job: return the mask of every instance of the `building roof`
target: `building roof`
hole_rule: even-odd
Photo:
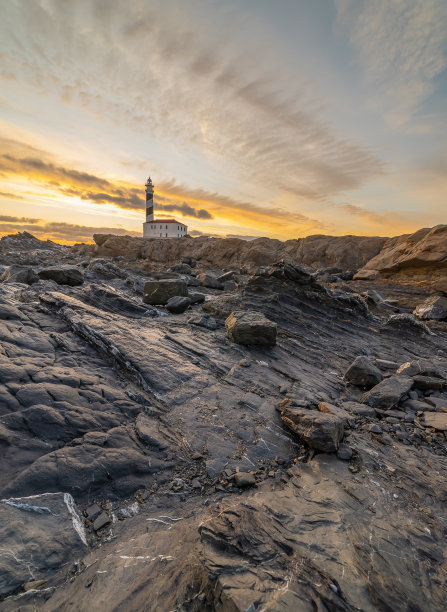
[[[186,227],[187,226],[183,223],[176,221],[178,220],[172,219],[158,219],[151,221],[147,222],[147,223],[154,224],[161,223],[166,224],[170,224],[170,223],[174,224],[183,225]]]

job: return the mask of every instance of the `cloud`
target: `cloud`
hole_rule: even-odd
[[[92,237],[94,233],[102,233],[120,235],[141,236],[140,232],[128,231],[119,227],[101,227],[85,226],[60,222],[48,222],[38,219],[31,219],[16,217],[0,216],[0,235],[27,231],[42,239],[50,239],[59,242],[67,243],[80,242],[92,242]]]
[[[447,26],[447,4],[441,0],[426,0],[421,4],[420,0],[391,1],[387,0],[335,0],[338,22],[347,33],[356,57],[364,73],[364,80],[367,85],[375,108],[384,113],[389,123],[397,127],[408,122],[419,109],[422,102],[435,90],[435,79],[447,68],[446,41],[445,33]]]
[[[24,199],[21,195],[11,192],[6,192],[0,191],[0,198],[9,199],[19,200],[23,200]]]
[[[338,132],[324,117],[328,100],[317,99],[310,93],[314,87],[299,72],[299,62],[294,70],[276,62],[259,26],[253,35],[228,24],[217,29],[206,20],[201,2],[146,2],[136,0],[125,5],[117,0],[102,2],[38,0],[32,3],[18,0],[6,9],[0,32],[10,52],[5,57],[4,72],[20,74],[30,86],[53,93],[66,103],[83,107],[103,122],[117,123],[151,140],[160,139],[177,147],[190,148],[215,161],[216,167],[232,164],[238,179],[275,190],[279,188],[325,205],[338,194],[360,187],[384,171],[384,164],[375,151]],[[238,17],[253,26],[250,15],[241,9]],[[85,186],[89,177],[69,176]]]

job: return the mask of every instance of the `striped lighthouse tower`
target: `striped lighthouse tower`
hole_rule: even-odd
[[[150,222],[154,220],[154,213],[153,200],[154,190],[153,185],[150,176],[145,184],[146,190],[146,222]]]

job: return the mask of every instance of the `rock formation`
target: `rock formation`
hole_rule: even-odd
[[[312,237],[313,268],[333,267],[316,275],[285,257],[273,258],[281,245],[267,239],[241,247],[240,241],[214,241],[214,254],[205,239],[169,241],[98,238],[98,254],[89,246],[70,248],[21,236],[1,239],[0,336],[0,611],[121,610],[177,610],[181,612],[229,612],[299,610],[440,612],[445,609],[447,466],[447,322],[437,319],[420,320],[411,313],[429,297],[426,286],[384,279],[361,281],[333,270],[358,266],[346,251],[324,250],[322,237]],[[84,282],[73,287],[63,273],[69,268]],[[50,267],[61,271],[43,279],[41,273]],[[105,251],[116,247],[113,260]]]

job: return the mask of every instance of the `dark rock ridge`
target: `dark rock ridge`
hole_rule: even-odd
[[[193,252],[175,252],[189,240],[165,241],[168,256],[163,264],[127,256],[95,258],[92,247],[67,248],[21,236],[0,241],[4,273],[19,268],[38,276],[32,285],[6,274],[0,286],[0,611],[100,610],[104,611],[177,610],[181,612],[253,612],[260,610],[438,612],[445,609],[447,470],[447,326],[440,320],[419,321],[411,312],[429,296],[422,286],[342,279],[339,270],[316,275],[286,259],[251,265],[212,265]],[[40,271],[54,267],[80,269],[85,281],[77,287],[38,277]],[[224,323],[233,314],[252,334],[250,343],[233,342]],[[148,282],[154,288],[176,285],[175,292],[152,305],[142,300]],[[275,329],[275,341],[266,346],[252,341]],[[228,262],[237,260],[239,243],[228,242]]]

